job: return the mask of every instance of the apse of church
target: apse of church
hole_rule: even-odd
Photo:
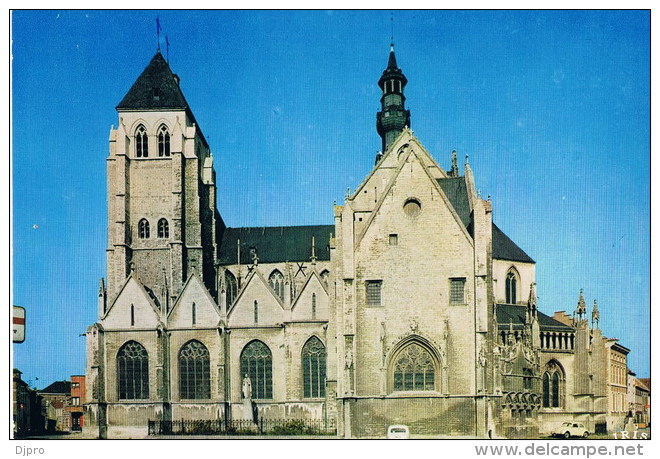
[[[405,108],[407,78],[398,66],[393,44],[379,82],[381,107],[375,121],[383,146],[369,175],[333,209],[334,222],[327,225],[275,227],[227,227],[216,207],[216,174],[212,150],[182,93],[180,81],[158,51],[117,107],[119,124],[111,129],[107,162],[108,198],[107,280],[100,280],[97,322],[87,329],[88,421],[85,427],[89,437],[146,437],[149,422],[293,420],[312,422],[341,437],[381,438],[390,424],[406,424],[417,436],[506,437],[536,436],[564,420],[578,417],[592,427],[602,421],[599,397],[605,388],[596,360],[606,355],[599,329],[585,322],[580,306],[569,323],[547,316],[536,308],[535,262],[492,221],[492,202],[477,194],[473,172],[467,156],[460,167],[457,152],[451,152],[451,168],[444,170],[410,129],[411,113]]]

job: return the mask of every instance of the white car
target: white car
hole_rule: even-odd
[[[583,423],[573,422],[565,422],[558,428],[557,428],[552,432],[552,436],[558,436],[563,437],[567,439],[571,437],[581,437],[586,438],[589,436],[589,432]]]
[[[409,439],[409,430],[408,426],[404,425],[390,425],[387,430],[387,439]]]

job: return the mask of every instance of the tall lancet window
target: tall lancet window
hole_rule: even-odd
[[[269,284],[274,291],[281,300],[284,301],[284,279],[283,275],[280,271],[276,269],[270,274],[269,279]]]
[[[181,349],[179,355],[179,367],[180,399],[206,399],[210,398],[210,355],[208,350],[200,341],[192,340],[185,344]]]
[[[261,341],[256,340],[249,343],[243,350],[240,357],[241,375],[246,375],[250,378],[252,390],[252,398],[257,399],[270,399],[273,397],[272,378],[272,355],[270,349]]]
[[[515,272],[509,271],[506,278],[505,282],[506,296],[506,304],[517,304],[517,278]]]
[[[312,293],[312,301],[311,305],[312,309],[312,320],[316,320],[317,308],[317,300],[316,293]]]
[[[236,297],[238,288],[237,280],[235,276],[228,270],[226,270],[225,273],[226,298],[226,305],[227,309],[230,309]]]
[[[324,345],[317,337],[313,336],[306,343],[303,347],[301,355],[302,359],[303,375],[303,396],[306,398],[318,398],[325,397],[326,367],[326,350]]]
[[[139,125],[136,130],[135,137],[135,147],[136,157],[148,157],[148,138],[146,130],[143,125]]]
[[[119,400],[146,399],[149,397],[149,382],[148,355],[144,347],[140,344],[134,341],[129,341],[120,349],[117,356],[118,396]]]
[[[170,135],[168,130],[165,125],[161,125],[159,129],[158,136],[158,153],[159,157],[170,157]]]

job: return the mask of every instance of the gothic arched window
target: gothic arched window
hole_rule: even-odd
[[[272,399],[272,355],[270,349],[261,341],[256,340],[251,342],[243,349],[240,359],[241,372],[242,378],[246,375],[250,378],[253,398],[258,399]]]
[[[147,399],[149,396],[149,384],[148,355],[144,347],[135,341],[129,341],[122,346],[117,355],[118,393],[119,400]]]
[[[565,379],[563,370],[557,361],[552,360],[546,365],[546,369],[543,375],[543,408],[559,408],[563,406],[564,383]]]
[[[269,279],[269,284],[279,298],[284,302],[284,287],[285,289],[284,281],[284,277],[280,271],[276,269],[270,274]]]
[[[141,239],[148,239],[150,236],[150,226],[148,220],[147,220],[143,218],[138,223],[138,237]]]
[[[304,345],[301,353],[303,373],[303,394],[304,398],[318,398],[325,397],[326,363],[326,349],[322,342],[317,337],[313,336]]]
[[[236,297],[238,288],[236,277],[229,270],[225,270],[225,277],[226,299],[226,306],[228,310],[233,303]]]
[[[506,298],[506,304],[517,304],[517,277],[515,271],[508,271],[505,282]]]
[[[179,355],[179,365],[180,399],[210,399],[210,359],[208,350],[200,341],[192,340],[185,344],[181,349]]]
[[[136,157],[148,157],[148,138],[146,130],[143,125],[139,125],[136,130],[135,137],[135,149]]]
[[[158,136],[158,153],[159,157],[170,157],[170,135],[166,126],[162,124],[159,129]]]
[[[428,350],[417,342],[412,342],[403,347],[397,354],[393,361],[393,391],[433,391],[436,387],[436,372],[434,360],[432,356]]]
[[[169,238],[169,223],[167,219],[163,218],[161,218],[158,222],[158,238]]]

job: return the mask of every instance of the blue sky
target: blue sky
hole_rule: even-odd
[[[161,46],[165,54],[165,34],[170,39],[169,62],[214,153],[218,185],[218,208],[228,226],[331,224],[333,200],[341,203],[348,187],[355,189],[370,170],[381,143],[374,125],[381,95],[376,83],[386,65],[391,34],[390,11],[222,12],[196,11],[19,11],[12,16],[13,303],[27,308],[27,340],[14,346],[14,363],[37,388],[85,371],[84,338],[79,336],[96,319],[98,280],[105,275],[106,222],[105,167],[110,126],[118,124],[115,107],[156,52],[156,15],[162,24]],[[409,80],[406,94],[413,132],[443,167],[449,168],[451,151],[457,149],[461,168],[467,153],[482,195],[492,197],[495,222],[537,262],[537,291],[542,312],[574,311],[581,287],[590,306],[597,298],[604,332],[631,349],[628,365],[640,376],[650,375],[650,17],[648,12],[395,11],[394,36],[398,63]]]

